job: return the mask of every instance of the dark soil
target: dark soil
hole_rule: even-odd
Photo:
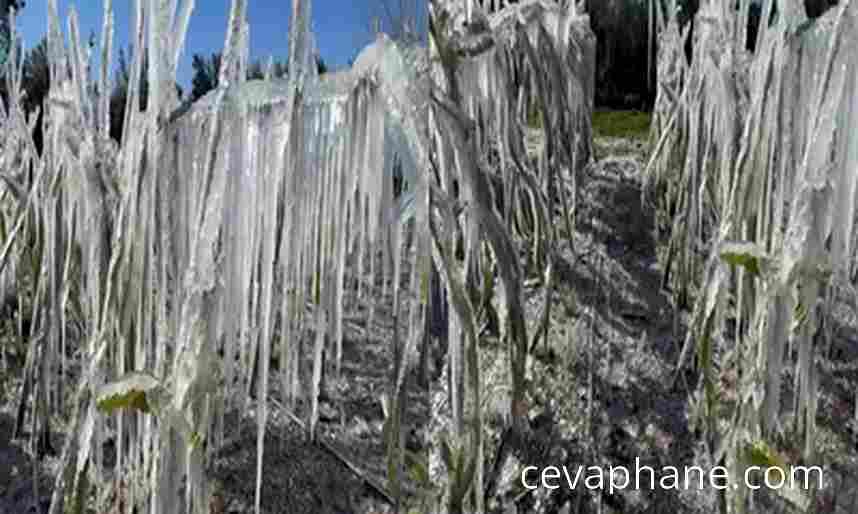
[[[53,478],[49,465],[56,459],[46,459],[42,462],[36,462],[26,450],[26,436],[22,442],[10,440],[14,426],[14,419],[6,409],[0,411],[0,514],[26,514],[31,512],[35,513],[37,508],[41,508],[41,512],[46,512],[53,486]],[[38,473],[38,483],[33,479]],[[34,501],[36,497],[40,498],[38,504]],[[33,487],[37,485],[38,490]],[[38,492],[38,496],[33,495]]]

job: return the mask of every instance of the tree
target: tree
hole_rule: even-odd
[[[806,13],[809,18],[817,18],[823,14],[832,7],[838,4],[838,0],[805,0],[805,5]]]
[[[21,98],[22,107],[25,114],[30,114],[43,107],[43,103],[48,94],[50,86],[50,78],[48,62],[46,37],[42,39],[39,43],[25,54],[20,47],[20,41],[16,41],[18,62],[22,66],[21,87],[23,94]],[[5,77],[6,67],[8,63],[4,62],[0,67],[0,96],[4,109],[9,109],[9,96],[8,85]],[[38,152],[42,151],[42,135],[43,111],[40,111],[33,133],[34,143]]]
[[[192,101],[196,101],[210,91],[216,88],[218,83],[218,77],[221,61],[221,53],[214,53],[208,59],[199,54],[195,54],[192,59],[192,67],[194,71],[194,75],[192,79],[192,84],[191,97]]]
[[[22,82],[22,86],[26,93],[24,100],[24,108],[26,113],[32,113],[43,106],[44,101],[50,90],[50,72],[47,48],[47,39],[43,37],[40,42],[28,52],[24,60]],[[44,116],[44,108],[39,113],[33,135],[37,151],[41,153],[43,144],[42,127]]]
[[[109,101],[110,123],[110,137],[119,143],[122,139],[123,129],[125,119],[129,85],[131,80],[131,74],[129,62],[133,60],[133,48],[129,47],[127,53],[120,48],[117,68],[115,73],[114,84]],[[139,87],[139,103],[137,107],[140,110],[146,110],[148,103],[148,53],[144,49]],[[183,90],[177,82],[175,86],[179,98],[183,98]]]
[[[126,52],[120,48],[114,86],[109,102],[110,118],[110,137],[118,142],[122,140],[123,129],[125,118],[125,112],[131,75],[128,64],[129,60],[126,56]],[[144,51],[139,89],[140,93],[138,109],[146,109],[148,101],[148,82],[147,78],[148,62],[147,52]],[[127,55],[133,60],[133,49],[129,48]]]
[[[318,75],[322,75],[328,72],[329,70],[327,65],[321,56],[317,56],[316,59],[317,69]]]
[[[8,26],[8,13],[12,10],[17,11],[24,7],[25,3],[23,0],[0,0],[0,66],[5,64],[11,45],[11,32]]]
[[[24,103],[26,112],[31,112],[41,105],[48,92],[50,85],[49,65],[47,51],[47,38],[42,38],[39,43],[28,52],[24,60],[23,73],[23,85],[27,93]]]
[[[635,0],[600,0],[587,2],[586,9],[590,15],[592,27],[597,39],[597,80],[600,85],[597,91],[597,104],[628,108],[628,99],[648,99],[645,104],[650,103],[652,93],[647,86],[653,83],[647,79],[647,50],[648,3]],[[678,11],[677,20],[682,27],[691,23],[690,34],[685,47],[686,57],[690,62],[695,26],[694,19],[700,7],[701,0],[676,0]],[[762,2],[752,2],[749,16],[746,49],[753,51],[759,24]],[[821,15],[831,7],[837,4],[837,0],[803,0],[808,17],[815,18]],[[671,3],[664,0],[654,0],[661,1],[663,9]],[[777,13],[777,1],[773,6]],[[737,0],[735,7],[740,6]]]

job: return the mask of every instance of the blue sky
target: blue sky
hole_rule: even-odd
[[[375,16],[385,16],[381,0],[313,0],[313,27],[321,57],[332,67],[344,66],[369,41],[371,20]],[[192,78],[191,57],[196,53],[209,55],[222,49],[226,32],[230,0],[196,0],[185,48],[179,67],[178,81],[187,90]],[[291,0],[248,0],[248,20],[250,24],[252,59],[265,58],[269,55],[285,58],[288,54],[288,24],[291,7]],[[46,32],[47,0],[28,0],[17,18],[17,29],[26,49],[34,46]],[[72,4],[78,11],[82,38],[86,39],[93,30],[98,38],[101,32],[103,4],[98,0],[58,0],[59,13],[63,23],[63,30],[67,34],[66,18]],[[113,0],[115,22],[114,49],[128,46],[133,0]],[[389,0],[391,6],[399,5],[399,0]]]

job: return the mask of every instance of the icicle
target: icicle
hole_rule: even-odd
[[[179,60],[184,47],[191,16],[195,6],[195,0],[183,0],[181,12],[178,19],[174,30],[175,38],[172,53],[172,58],[170,76],[175,77]]]
[[[840,267],[837,271],[846,277],[850,271],[848,266],[852,250],[851,243],[858,199],[858,143],[851,135],[858,134],[858,79],[858,53],[852,52],[851,57],[840,65],[838,72],[846,75],[846,82],[843,89],[844,94],[835,125],[837,133],[836,155],[840,156],[840,162],[836,163],[837,168],[832,175],[836,174],[834,181],[839,185],[835,191],[836,203],[833,207],[831,224],[832,230],[831,256],[833,263],[839,263]],[[851,33],[854,48],[854,29]],[[853,19],[853,24],[858,21]]]
[[[311,9],[311,4],[309,0],[294,0],[291,20],[292,26],[290,32],[290,54],[289,58],[290,72],[289,77],[295,84],[302,85],[307,78],[313,80],[317,71],[313,59],[315,55],[315,51],[312,33],[310,29],[310,23],[312,18]]]
[[[245,41],[243,33],[244,31],[246,12],[246,0],[232,0],[225,44],[219,73],[218,82],[221,85],[227,85],[241,80],[240,74],[241,62],[245,51],[244,47]]]
[[[324,348],[326,319],[324,309],[318,309],[317,314],[316,336],[313,357],[312,395],[311,400],[311,413],[309,425],[309,430],[311,438],[316,438],[316,427],[318,419],[318,412],[319,390],[322,372],[322,353]]]
[[[101,69],[99,83],[99,106],[97,110],[99,118],[96,126],[100,127],[101,137],[106,140],[109,135],[110,122],[109,101],[110,97],[109,92],[109,72],[112,54],[113,30],[113,23],[112,0],[105,0],[103,14],[103,21],[101,45],[102,50],[101,57]]]

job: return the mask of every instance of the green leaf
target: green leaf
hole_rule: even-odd
[[[760,276],[766,263],[770,259],[768,255],[760,246],[755,243],[747,242],[727,242],[723,244],[719,253],[721,259],[729,264],[742,267],[755,276]]]
[[[398,489],[398,483],[399,485],[398,476],[396,462],[392,455],[388,455],[387,464],[388,485],[390,489],[394,490],[394,497]]]
[[[117,381],[109,383],[101,387],[97,395],[96,405],[99,410],[106,413],[110,413],[122,408],[136,410],[146,413],[154,411],[155,396],[162,388],[161,382],[153,376],[143,373],[136,372],[129,374]]]
[[[406,450],[405,457],[409,467],[409,474],[413,482],[424,487],[430,485],[430,478],[426,456],[410,451]]]
[[[796,331],[801,329],[807,321],[808,311],[805,305],[801,303],[796,303],[793,314],[795,327],[794,328]]]
[[[745,448],[744,457],[746,466],[758,466],[762,468],[780,468],[784,473],[786,477],[788,475],[786,460],[766,443],[763,441],[757,441],[750,444]]]
[[[199,431],[194,431],[191,435],[189,443],[190,447],[195,450],[201,447],[201,446],[204,441],[204,437]]]

